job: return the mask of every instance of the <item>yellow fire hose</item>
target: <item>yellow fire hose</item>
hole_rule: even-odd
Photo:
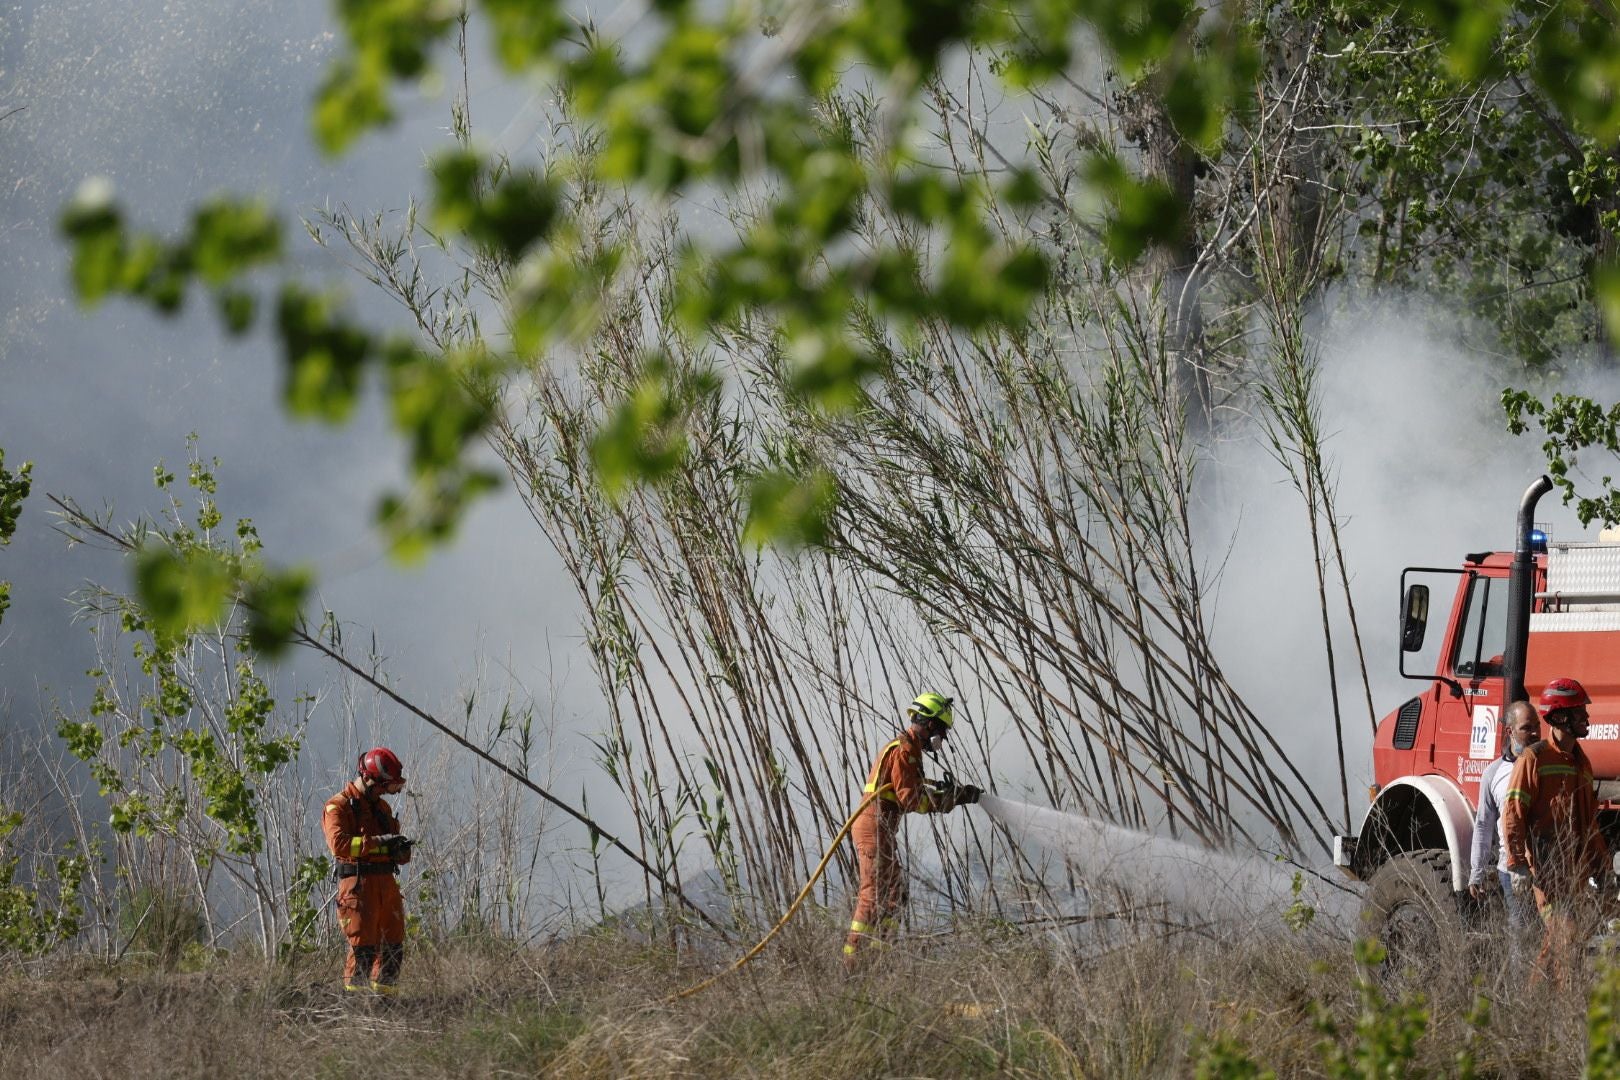
[[[729,967],[698,983],[665,999],[668,1004],[695,994],[709,987],[725,976],[740,969],[760,953],[793,916],[810,893],[814,885],[824,872],[838,847],[848,834],[859,815],[875,800],[892,789],[891,785],[886,784],[865,797],[845,822],[812,874],[786,912],[766,935],[756,945]]]

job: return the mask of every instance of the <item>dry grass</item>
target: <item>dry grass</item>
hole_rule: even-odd
[[[1345,947],[1299,938],[1220,944],[1186,937],[1125,945],[1086,956],[1045,936],[981,926],[900,943],[853,981],[838,972],[836,919],[815,917],[754,964],[697,997],[669,1005],[663,999],[716,968],[712,960],[676,959],[667,947],[624,932],[597,932],[538,949],[468,944],[418,947],[408,961],[404,993],[390,1001],[357,1001],[336,990],[336,952],[273,968],[221,960],[203,973],[163,974],[128,965],[115,971],[77,960],[47,974],[12,973],[0,980],[0,1077],[356,1076],[439,1077],[530,1075],[569,1077],[1179,1077],[1196,1075],[1205,1038],[1222,1037],[1283,1077],[1328,1075],[1320,1016],[1326,1015],[1349,1047],[1359,1009],[1354,965]],[[1479,988],[1494,1004],[1475,1041],[1481,1076],[1546,1077],[1578,1075],[1584,1046],[1584,999],[1528,994],[1494,978]],[[1433,1075],[1452,1075],[1476,992],[1467,972],[1441,967],[1425,974],[1431,1018],[1412,1065]]]

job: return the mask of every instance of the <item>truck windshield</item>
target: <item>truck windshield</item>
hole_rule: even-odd
[[[1459,677],[1480,678],[1501,676],[1506,639],[1507,578],[1478,576],[1473,578],[1468,591],[1467,610],[1453,660],[1453,671]]]

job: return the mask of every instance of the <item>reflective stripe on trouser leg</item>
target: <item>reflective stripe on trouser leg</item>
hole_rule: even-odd
[[[371,973],[373,989],[390,989],[398,980],[403,958],[403,942],[384,942],[380,947]]]
[[[372,945],[353,945],[346,959],[343,972],[344,978],[344,989],[352,991],[367,989],[367,982],[377,958],[377,947]]]
[[[352,950],[344,968],[345,984],[351,987],[363,986],[368,982],[390,984],[398,979],[406,928],[402,893],[395,878],[387,875],[345,878],[340,884],[338,899],[339,923]]]
[[[899,814],[874,805],[860,815],[850,832],[856,847],[860,877],[857,901],[844,951],[845,958],[852,958],[856,951],[883,931],[883,920],[891,920],[903,896],[903,879],[898,857],[894,828]]]

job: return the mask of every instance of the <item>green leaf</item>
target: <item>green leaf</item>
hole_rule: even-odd
[[[121,214],[114,201],[112,185],[102,177],[84,181],[62,214],[60,228],[73,246],[71,276],[77,297],[86,307],[92,307],[119,287],[125,276],[126,242]]]
[[[486,354],[477,350],[447,359],[417,350],[407,342],[399,341],[389,345],[387,375],[395,427],[410,438],[412,469],[420,473],[449,468],[459,462],[469,443],[483,432],[494,415],[493,395],[488,389],[478,390],[482,375],[487,369]]]
[[[1113,154],[1098,154],[1089,159],[1086,170],[1087,179],[1112,206],[1103,229],[1105,246],[1114,260],[1125,265],[1133,264],[1149,246],[1171,242],[1181,235],[1185,209],[1166,184],[1156,178],[1140,179],[1129,174],[1121,161]]]
[[[1207,154],[1215,154],[1223,143],[1227,118],[1236,107],[1249,99],[1259,68],[1258,51],[1247,35],[1234,33],[1171,69],[1163,96],[1167,115],[1178,133],[1192,145]]]
[[[744,541],[757,547],[772,544],[792,549],[825,544],[829,517],[835,505],[836,485],[830,473],[818,470],[804,476],[773,470],[758,474],[750,481],[748,495],[748,512],[743,534]]]
[[[285,404],[297,415],[318,417],[329,422],[344,420],[352,411],[357,398],[364,365],[374,348],[370,336],[334,313],[332,300],[293,285],[284,286],[278,301],[277,322],[282,341],[287,374],[284,391]]]
[[[815,241],[827,241],[848,230],[853,221],[858,200],[866,192],[867,176],[859,161],[851,154],[822,149],[804,158],[792,194],[778,206],[788,211],[793,223]]]
[[[1458,5],[1449,27],[1448,65],[1454,76],[1464,83],[1479,80],[1498,65],[1495,47],[1508,7],[1502,0],[1467,0]]]
[[[281,253],[281,225],[266,205],[257,201],[218,198],[202,204],[194,214],[190,252],[191,265],[206,283],[217,286],[228,282],[245,270],[274,261]]]
[[[687,449],[686,418],[693,403],[718,392],[718,380],[710,372],[678,378],[664,359],[656,357],[648,361],[639,380],[598,431],[592,441],[592,457],[600,483],[610,496],[618,496],[633,484],[658,481],[670,475],[684,458]]]
[[[1594,270],[1592,279],[1593,295],[1612,343],[1620,346],[1620,264],[1606,261]]]
[[[559,210],[559,196],[555,185],[536,170],[503,171],[499,180],[477,154],[458,150],[438,157],[431,166],[435,183],[434,222],[446,232],[464,233],[479,244],[503,254],[508,261],[516,261],[532,244],[548,235]]]
[[[1036,171],[1026,168],[1018,168],[1013,170],[1009,178],[1003,182],[1001,189],[1001,199],[1013,209],[1028,210],[1037,206],[1047,198],[1046,188]]]
[[[230,334],[237,336],[244,334],[251,328],[257,312],[257,300],[251,293],[236,289],[224,289],[219,292],[217,300],[221,318]]]
[[[24,461],[13,474],[4,467],[4,450],[0,447],[0,547],[8,545],[16,529],[20,515],[22,502],[31,493],[31,478],[32,462]]]
[[[200,627],[217,625],[223,617],[226,603],[232,597],[236,581],[232,570],[222,558],[202,548],[181,554],[164,544],[150,543],[141,548],[135,557],[135,589],[137,598],[150,622],[155,636],[160,639],[175,640]]]
[[[553,0],[483,0],[479,7],[490,24],[491,36],[496,54],[510,71],[517,72],[543,62],[558,45],[566,39],[573,27],[572,21],[565,18],[561,6]]]
[[[881,71],[923,78],[935,71],[944,49],[968,37],[978,5],[954,0],[868,0],[853,6],[847,33],[850,41]]]
[[[316,141],[327,153],[341,153],[363,133],[391,122],[395,114],[388,100],[389,80],[417,78],[425,72],[431,48],[455,25],[461,8],[451,0],[337,0],[336,7],[350,51],[334,62],[319,89],[311,118]]]
[[[394,114],[387,98],[385,79],[374,65],[362,65],[349,58],[336,63],[328,72],[319,89],[310,117],[312,133],[318,146],[329,155],[339,155],[345,151],[364,133],[392,122]]]
[[[1083,11],[1100,39],[1116,58],[1121,72],[1126,79],[1134,79],[1145,70],[1164,59],[1192,21],[1204,12],[1204,8],[1190,0],[1132,0],[1126,3],[1088,3]],[[1061,18],[1045,22],[1046,31],[1054,36],[1064,30]]]
[[[376,519],[388,537],[391,556],[405,564],[418,561],[434,547],[450,539],[466,508],[473,500],[499,487],[499,474],[487,469],[458,465],[451,468],[421,474],[407,495],[387,494],[379,502]]]
[[[434,184],[433,223],[443,231],[458,233],[467,232],[477,213],[480,188],[485,181],[484,159],[472,151],[458,148],[441,153],[432,160],[429,169]]]
[[[556,239],[548,249],[531,253],[518,268],[511,283],[508,297],[513,313],[513,348],[520,358],[539,358],[556,340],[580,341],[596,328],[609,287],[618,271],[624,254],[621,248],[612,244],[583,251],[572,239]]]
[[[295,569],[285,571],[263,573],[249,584],[243,597],[248,611],[247,638],[250,648],[263,655],[274,657],[284,652],[301,615],[303,605],[312,586],[312,577],[306,570]]]
[[[349,43],[365,55],[374,58],[381,69],[396,79],[415,78],[425,70],[430,49],[455,23],[461,5],[455,0],[336,0],[337,13],[345,28]]]
[[[784,352],[792,367],[790,389],[804,400],[828,411],[842,411],[857,405],[863,396],[862,383],[882,369],[881,363],[866,346],[834,326],[802,319],[793,319],[784,331]]]

